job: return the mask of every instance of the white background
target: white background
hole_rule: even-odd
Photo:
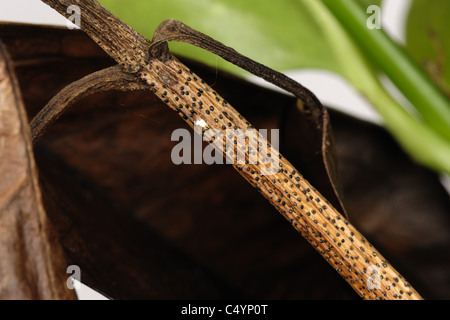
[[[325,71],[309,70],[297,71],[287,72],[287,74],[313,91],[324,104],[354,115],[363,119],[377,123],[381,123],[380,118],[368,103],[350,86],[343,79],[338,76]],[[0,21],[21,22],[52,25],[66,26],[66,20],[61,16],[39,0],[0,0]],[[411,4],[411,0],[384,0],[382,6],[382,28],[396,41],[403,43],[405,34],[405,18]],[[81,300],[102,299],[106,298],[87,287],[83,285],[76,291]],[[267,84],[255,79],[249,79],[263,85]]]

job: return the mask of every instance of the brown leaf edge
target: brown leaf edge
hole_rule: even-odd
[[[66,286],[68,276],[67,272],[67,264],[55,233],[48,221],[41,200],[41,194],[38,183],[38,176],[32,150],[31,137],[27,119],[18,84],[10,61],[4,45],[0,41],[0,174],[1,178],[0,183],[0,299],[76,299],[76,294]]]

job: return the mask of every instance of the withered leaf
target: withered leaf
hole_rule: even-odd
[[[53,126],[35,150],[44,190],[45,204],[53,222],[58,226],[64,249],[73,262],[81,266],[86,283],[113,298],[247,298],[334,299],[357,298],[354,293],[307,243],[298,237],[266,201],[227,166],[174,166],[170,159],[171,142],[170,135],[175,128],[187,128],[186,124],[155,97],[147,92],[123,93],[111,92],[88,96],[78,103]],[[426,298],[445,298],[450,296],[448,251],[450,247],[448,236],[450,200],[434,174],[414,164],[382,129],[336,113],[331,113],[346,205],[351,221],[386,255]],[[33,116],[61,88],[89,73],[111,65],[110,59],[95,50],[95,44],[80,33],[34,27],[1,27],[0,36],[5,37],[18,69],[19,78],[29,113]],[[234,105],[258,128],[282,128],[282,153],[296,156],[298,147],[291,138],[299,135],[299,127],[292,116],[298,112],[294,99],[252,85],[230,76],[187,61],[190,66]],[[34,46],[29,56],[19,49],[21,41],[32,41],[45,40],[45,47]],[[93,54],[84,56],[76,51],[77,46]],[[71,50],[61,44],[62,38],[72,44]],[[36,79],[49,86],[40,91]]]
[[[75,292],[68,289],[66,282],[68,276],[66,272],[67,266],[59,241],[49,223],[41,201],[41,194],[32,149],[30,132],[27,118],[21,98],[21,94],[14,73],[13,67],[2,43],[0,42],[0,194],[0,300],[9,299],[67,299],[76,298]]]
[[[117,141],[121,144],[124,143],[137,154],[146,150],[150,152],[142,158],[142,171],[131,172],[130,170],[134,165],[130,163],[128,169],[115,171],[116,174],[124,173],[120,176],[110,179],[116,189],[121,183],[127,183],[123,190],[129,189],[129,194],[119,191],[131,201],[122,201],[122,206],[129,207],[138,206],[141,198],[148,198],[149,193],[157,197],[158,193],[152,191],[159,189],[158,185],[164,186],[166,181],[174,181],[175,175],[181,186],[175,187],[180,192],[183,186],[189,183],[196,184],[192,180],[198,172],[206,170],[211,172],[207,185],[211,184],[220,189],[219,181],[214,181],[218,167],[196,166],[190,168],[180,168],[171,164],[170,158],[170,133],[174,128],[185,127],[184,123],[180,120],[154,97],[145,93],[126,94],[110,93],[86,98],[55,124],[47,135],[47,142],[43,141],[36,151],[36,155],[39,161],[42,179],[46,180],[51,178],[50,172],[57,172],[56,165],[48,159],[42,160],[41,155],[50,155],[41,148],[57,137],[55,143],[59,141],[63,137],[70,132],[77,133],[79,129],[70,129],[78,123],[82,126],[86,125],[86,120],[96,126],[105,121],[115,127],[114,132],[122,121],[125,126],[125,131],[136,130],[136,145],[127,139]],[[18,71],[21,76],[21,83],[23,91],[31,94],[25,94],[30,117],[34,116],[41,107],[59,90],[71,82],[89,73],[89,67],[94,71],[108,66],[108,58],[102,60],[93,49],[86,44],[96,47],[90,40],[85,39],[83,44],[70,46],[75,52],[61,46],[61,42],[68,43],[79,42],[80,33],[54,29],[41,29],[37,27],[10,26],[3,28],[3,37],[10,47],[10,51],[15,59]],[[259,127],[268,129],[277,128],[280,117],[280,113],[287,105],[295,103],[294,99],[278,94],[269,94],[263,88],[256,91],[256,87],[224,74],[216,74],[216,70],[210,70],[200,66],[199,71],[210,84],[222,79],[217,85],[218,90],[225,95],[233,96],[233,103],[239,105],[245,105],[251,121]],[[105,257],[105,249],[95,251],[83,242],[91,240],[94,234],[102,234],[103,242],[107,247],[111,242],[112,236],[105,235],[105,231],[88,233],[80,228],[83,236],[75,237],[77,241],[76,250],[68,253],[71,257],[76,257],[77,263],[82,266],[85,281],[106,294],[115,298],[132,297],[160,297],[169,295],[170,291],[176,290],[181,291],[182,283],[177,280],[175,284],[167,289],[167,295],[162,291],[152,293],[145,282],[140,282],[143,288],[137,296],[135,287],[133,295],[130,291],[131,287],[127,277],[122,277],[124,285],[120,287],[116,282],[110,281],[94,282],[89,279],[98,279],[98,270],[111,270],[104,265],[110,265],[112,257],[102,258],[101,251]],[[265,203],[255,190],[249,189],[240,178],[231,173],[231,179],[225,184],[231,186],[221,200],[231,195],[236,187],[245,191],[240,194],[240,199],[235,201],[244,204],[242,209],[247,209],[256,197],[261,205],[253,206],[245,224],[241,222],[243,229],[252,228],[252,220],[258,220],[258,211],[266,212],[267,217],[263,219],[265,228],[269,227],[276,221],[283,228],[276,231],[281,233],[288,228],[279,217],[273,216],[271,206]],[[231,292],[242,291],[237,295],[230,296],[251,296],[257,293],[253,288],[245,289],[246,283],[242,280],[242,284],[224,285],[219,285],[221,296],[226,294],[230,297],[228,287],[239,286],[239,291],[235,288]],[[45,188],[53,188],[58,192],[64,192],[69,195],[77,194],[70,191],[75,187],[71,185],[64,187],[54,187],[65,180],[60,172],[55,176],[58,182],[44,183]],[[115,165],[122,166],[129,162],[130,153],[121,146],[115,146],[110,149],[111,152],[119,152]],[[164,216],[170,221],[170,212],[189,211],[193,212],[197,206],[187,203],[180,203],[180,208],[176,207],[161,209],[154,209],[167,212]],[[40,80],[47,78],[55,87],[48,86],[45,90],[32,90]],[[328,280],[323,280],[330,284],[335,282],[340,287],[340,279],[335,277],[332,270],[323,265],[323,270],[328,270]],[[33,46],[33,50],[25,51],[21,50],[21,41],[32,41],[38,45]],[[166,145],[166,151],[162,152],[156,148],[142,148],[142,144],[151,143],[155,139],[152,145]],[[145,275],[151,269],[143,266],[144,257],[141,257],[141,269],[128,273]],[[77,48],[83,48],[83,52],[92,52],[93,59],[87,59],[82,55],[76,53]],[[126,239],[130,242],[135,241],[133,247],[141,247],[136,245],[137,240],[130,240],[137,238],[130,232],[120,239]],[[225,232],[228,224],[230,229],[234,223],[229,215],[221,228]],[[77,140],[73,139],[60,149],[56,147],[59,153],[70,150],[70,145]],[[87,179],[93,179],[92,185],[102,184],[98,180],[103,172],[99,172],[97,177],[87,175]],[[199,192],[195,199],[200,197],[200,206],[208,207],[209,203]],[[152,179],[144,178],[152,175],[158,166],[161,170],[161,175]],[[103,278],[113,279],[118,273],[112,268],[110,277],[102,271]],[[105,162],[105,173],[112,168],[107,163],[116,156],[104,154],[110,159]],[[204,265],[202,260],[208,257],[207,253],[199,260],[195,257],[197,268]],[[224,239],[218,241],[228,245],[230,240],[228,232],[224,233]],[[80,255],[84,259],[90,255],[88,268],[81,262]],[[229,212],[236,203],[231,197],[229,207],[222,209]],[[115,145],[114,138],[100,135],[101,142],[105,138]],[[190,287],[191,292],[185,291],[185,297],[197,297]],[[89,214],[90,210],[83,210],[78,205],[80,215]],[[277,277],[286,275],[281,274],[272,276],[271,284],[277,282]],[[201,232],[191,240],[202,242]],[[290,233],[292,244],[297,242],[295,233]],[[86,169],[90,167],[99,169],[103,165],[95,166],[86,163]],[[303,252],[305,249],[301,243],[299,248],[293,251]],[[101,154],[98,154],[97,164],[103,162]],[[124,222],[110,221],[118,226],[123,226]],[[288,257],[291,250],[284,250],[283,256]],[[353,293],[344,286],[344,290],[352,297]],[[65,201],[63,195],[58,195],[58,201]],[[242,268],[243,274],[252,268],[249,262],[249,269]],[[233,169],[227,167],[219,169],[228,172]],[[177,223],[172,226],[184,228],[182,224]],[[259,259],[256,250],[252,259]],[[315,256],[312,250],[306,248],[310,255]],[[207,294],[199,295],[211,297],[211,289]],[[209,231],[213,236],[216,226]],[[272,105],[279,105],[279,110],[274,109]],[[65,73],[58,72],[58,67],[62,68]],[[90,135],[91,129],[86,128],[86,133]],[[236,210],[237,217],[241,216],[240,211]],[[83,229],[88,229],[89,225],[85,223]],[[110,211],[104,203],[105,212]],[[139,137],[146,137],[144,143]],[[52,171],[45,171],[49,165]],[[80,248],[87,249],[82,254]],[[212,270],[211,274],[216,274],[216,270]],[[219,217],[221,210],[216,210]],[[70,207],[66,204],[59,207]],[[97,207],[97,215],[101,217]],[[130,250],[124,248],[123,253]],[[155,279],[163,278],[155,275]],[[73,69],[66,68],[69,64]],[[45,195],[52,194],[49,190]],[[80,75],[80,70],[86,71]],[[203,209],[203,214],[209,212]],[[94,242],[99,243],[99,237]],[[215,279],[222,278],[214,275]],[[161,127],[166,134],[162,134]],[[218,195],[224,191],[217,191]],[[167,202],[174,202],[167,198]],[[201,221],[200,216],[195,219]],[[231,271],[237,268],[232,266]],[[74,199],[75,203],[81,201]],[[138,209],[133,209],[131,214]],[[208,263],[207,269],[211,270]],[[72,214],[66,211],[66,215]],[[121,241],[122,245],[127,241]],[[192,255],[188,251],[188,257]],[[122,255],[116,254],[116,258]],[[269,264],[268,268],[274,268]],[[95,272],[95,276],[89,275]],[[54,38],[50,37],[53,32]],[[96,109],[91,107],[97,105]],[[130,185],[131,180],[135,182]],[[168,121],[168,126],[164,123]],[[174,192],[169,190],[169,194]],[[68,224],[73,226],[73,222]],[[67,250],[68,245],[64,245]],[[320,260],[320,256],[315,258]]]

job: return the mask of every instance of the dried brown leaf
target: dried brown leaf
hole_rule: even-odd
[[[66,281],[68,276],[66,272],[67,265],[58,240],[55,236],[42,205],[37,173],[32,150],[30,133],[26,113],[21,99],[21,95],[10,60],[2,43],[0,42],[0,192],[0,300],[5,299],[70,299],[76,297],[75,293],[67,288]]]
[[[351,298],[355,296],[313,250],[297,237],[280,217],[273,215],[273,208],[227,166],[174,166],[170,160],[170,134],[173,128],[188,127],[153,96],[140,91],[132,94],[112,92],[84,98],[54,125],[37,150],[37,156],[50,206],[58,202],[53,221],[58,221],[65,250],[82,265],[87,283],[114,298],[141,297],[204,297],[209,292],[212,297],[292,298]],[[444,298],[450,296],[448,284],[448,259],[442,253],[448,251],[449,201],[435,175],[412,163],[382,129],[333,113],[332,118],[346,202],[352,222],[388,256],[427,298]],[[282,124],[282,152],[296,154],[296,145],[292,139],[299,127],[290,115],[297,111],[293,99],[251,85],[229,76],[187,63],[235,105],[242,107],[241,111],[256,127],[275,128]],[[39,68],[39,64],[25,64],[18,61],[22,88],[27,92],[28,110],[38,110],[62,87],[86,74],[105,67],[100,56],[73,58],[76,54],[59,55],[58,65],[52,68]],[[9,42],[16,43],[30,33],[36,38],[40,33],[49,40],[54,32],[53,44],[59,44],[58,38],[79,37],[70,48],[96,46],[77,32],[32,28]],[[47,91],[38,91],[41,102],[27,89],[34,84],[32,75],[39,78],[40,73],[52,81]],[[192,276],[192,282],[182,282],[184,269],[186,277]],[[68,62],[72,65],[62,75],[60,71]],[[167,255],[172,258],[166,260],[158,258]],[[180,268],[167,268],[176,264]]]

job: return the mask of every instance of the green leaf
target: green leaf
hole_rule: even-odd
[[[415,60],[428,73],[435,83],[446,95],[450,97],[450,26],[449,22],[450,10],[450,1],[446,0],[435,0],[431,1],[419,0],[414,0],[407,23],[407,33],[406,35],[407,49],[410,54]]]

